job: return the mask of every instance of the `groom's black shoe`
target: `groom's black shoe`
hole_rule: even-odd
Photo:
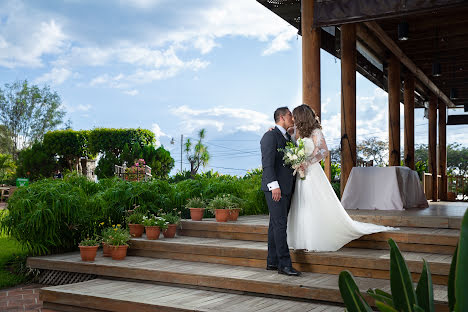
[[[267,264],[266,269],[267,270],[272,270],[274,271],[278,270],[278,266],[276,265],[271,265]]]
[[[291,267],[285,267],[281,269],[281,268],[278,269],[278,273],[290,276],[300,276],[301,274],[302,273],[298,271]]]

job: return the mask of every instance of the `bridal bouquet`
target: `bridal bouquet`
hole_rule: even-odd
[[[301,179],[305,179],[305,171],[304,166],[301,166],[306,160],[305,148],[304,143],[301,139],[297,139],[298,146],[292,142],[288,142],[284,149],[279,149],[277,150],[284,153],[283,160],[285,165],[291,166],[294,170],[293,175],[297,175],[295,174],[298,173]]]

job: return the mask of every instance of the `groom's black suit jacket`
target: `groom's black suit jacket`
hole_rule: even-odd
[[[260,143],[261,147],[262,161],[263,172],[261,189],[264,191],[269,191],[267,184],[268,184],[274,181],[278,181],[281,191],[281,193],[287,195],[292,194],[295,180],[293,173],[293,169],[289,166],[284,166],[283,157],[285,153],[277,151],[280,148],[285,148],[287,141],[279,129],[276,126],[274,129],[265,133],[262,138]]]

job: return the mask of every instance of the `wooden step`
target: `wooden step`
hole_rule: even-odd
[[[163,259],[154,259],[128,256],[124,261],[115,261],[99,255],[94,262],[82,262],[78,253],[29,258],[28,262],[33,268],[59,270],[90,274],[96,274],[107,277],[126,278],[137,280],[176,284],[190,286],[207,287],[224,291],[238,291],[252,294],[287,297],[291,299],[302,299],[341,303],[342,301],[338,286],[338,276],[334,275],[311,273],[304,272],[302,277],[292,277],[281,275],[274,271],[268,271],[264,269],[205,263],[197,263],[186,261]],[[386,291],[390,291],[389,281],[385,280],[356,277],[356,281],[361,290],[365,291],[370,288],[379,288]],[[442,307],[447,304],[447,286],[435,285],[434,290],[434,296],[438,306]]]
[[[75,311],[79,312],[100,311],[116,311],[120,312],[135,311],[144,312],[162,311],[166,312],[209,311],[265,311],[342,311],[343,307],[326,304],[321,304],[282,299],[261,297],[204,290],[126,281],[99,279],[67,285],[43,288],[40,295],[44,308],[59,311]]]
[[[452,255],[459,238],[460,231],[455,229],[446,229],[407,227],[403,227],[398,231],[384,232],[364,236],[359,239],[349,243],[345,247],[356,248],[381,249],[389,249],[388,240],[391,238],[398,243],[400,250],[405,251],[445,254]],[[229,239],[266,242],[268,238],[268,216],[250,216],[246,217],[241,217],[238,222],[217,222],[213,219],[207,219],[200,222],[188,220],[182,220],[178,233],[179,235],[186,236]]]
[[[266,264],[267,250],[267,245],[263,242],[247,241],[180,236],[173,239],[148,240],[144,238],[131,239],[129,254],[137,256],[174,259],[191,261],[215,263],[263,268]],[[378,250],[351,248],[344,248],[335,252],[317,252],[291,251],[291,258],[296,268],[302,271],[319,273],[338,274],[343,270],[349,270],[356,276],[385,279],[389,279],[390,254],[388,250]],[[418,281],[422,268],[422,262],[423,258],[429,263],[434,283],[443,285],[447,284],[449,269],[452,256],[427,253],[402,252],[414,279]]]

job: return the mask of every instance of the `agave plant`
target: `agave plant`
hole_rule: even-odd
[[[366,293],[375,300],[375,305],[381,312],[396,312],[400,311],[411,312],[431,312],[435,311],[432,279],[428,263],[423,258],[423,269],[416,288],[414,290],[412,279],[406,263],[396,243],[391,239],[389,239],[390,251],[390,278],[391,294],[379,289],[369,289]],[[459,242],[454,254],[450,270],[448,287],[449,309],[456,312],[468,311],[468,296],[465,295],[468,287],[468,209],[463,218],[462,223]],[[342,271],[339,276],[339,287],[341,295],[348,311],[352,312],[373,311],[362,295],[352,275],[349,271]]]

